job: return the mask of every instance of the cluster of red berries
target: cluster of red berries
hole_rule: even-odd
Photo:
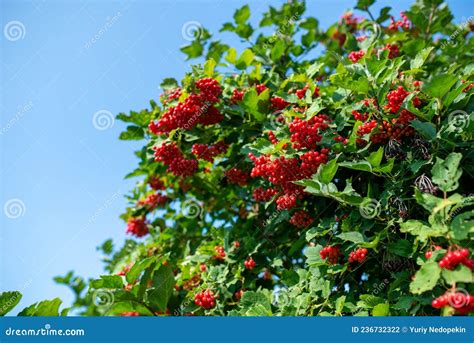
[[[410,111],[402,110],[398,118],[392,119],[392,123],[387,121],[383,121],[379,127],[377,133],[370,138],[373,143],[384,143],[391,139],[399,141],[404,137],[409,137],[415,135],[415,129],[409,126],[411,120],[415,119],[415,117]]]
[[[454,291],[448,290],[446,293],[439,297],[434,299],[432,302],[432,307],[438,309],[439,309],[445,306],[449,306],[455,309],[459,313],[463,315],[474,311],[474,296],[473,296],[462,291]]]
[[[305,96],[307,89],[308,91],[309,86],[307,85],[306,85],[301,89],[297,89],[295,93],[299,99],[301,99]],[[319,90],[321,90],[317,87],[315,87],[315,89],[313,93],[312,97],[318,97],[319,95]]]
[[[328,160],[329,149],[324,148],[319,151],[309,151],[305,153],[300,156],[301,161],[301,174],[305,177],[311,177],[315,173],[316,173],[318,169],[321,164],[326,164]]]
[[[397,90],[390,91],[387,96],[388,102],[384,109],[388,109],[391,113],[396,113],[399,111],[402,104],[405,98],[410,94],[409,92],[405,90],[403,86],[398,86]]]
[[[156,162],[157,161],[162,162],[168,166],[168,172],[170,172],[176,176],[191,176],[196,172],[198,168],[198,164],[196,160],[185,159],[181,151],[175,143],[166,143],[166,142],[158,146],[153,147]]]
[[[225,172],[225,175],[228,181],[233,184],[239,184],[237,185],[243,186],[247,185],[248,181],[248,173],[242,170],[235,168],[231,168]]]
[[[364,123],[358,127],[357,135],[361,137],[365,135],[366,134],[370,134],[377,126],[377,121],[374,119],[370,121]]]
[[[203,101],[213,103],[219,102],[219,98],[222,93],[222,89],[218,81],[212,78],[202,78],[196,82],[196,88],[200,89],[200,94]]]
[[[270,183],[280,186],[283,193],[276,201],[278,209],[290,209],[294,207],[298,198],[302,198],[303,194],[303,187],[294,184],[293,181],[295,181],[310,177],[317,171],[319,165],[327,162],[329,150],[325,148],[320,151],[309,151],[301,155],[300,159],[296,157],[288,158],[284,156],[279,157],[272,160],[269,155],[264,155],[257,157],[251,153],[248,155],[254,164],[251,174],[252,177],[262,177],[267,179]],[[265,195],[259,190],[259,195]],[[268,196],[274,192],[273,190]]]
[[[152,210],[160,206],[163,206],[169,199],[167,196],[157,193],[153,194],[151,194],[146,198],[138,202],[138,205],[143,205],[148,206],[149,209]]]
[[[273,132],[274,131],[269,131],[267,132],[268,138],[271,142],[271,143],[275,145],[278,144],[279,141],[278,140]]]
[[[349,60],[351,60],[352,63],[356,63],[365,55],[365,51],[361,50],[357,51],[350,52],[348,56]]]
[[[395,21],[393,17],[391,17],[391,22],[389,26],[388,25],[388,30],[397,30],[400,28],[408,30],[410,29],[410,23],[408,18],[403,11],[402,13],[401,11],[400,16],[401,16],[401,20],[399,20]]]
[[[280,111],[284,109],[291,104],[282,98],[277,96],[273,96],[275,97],[272,97],[270,101],[271,101],[273,111]]]
[[[448,251],[438,263],[439,267],[451,270],[456,268],[459,264],[463,264],[467,266],[472,269],[473,261],[469,258],[470,254],[469,250],[466,248],[459,248],[459,249]]]
[[[148,183],[152,189],[157,190],[162,190],[166,189],[164,182],[160,179],[156,177],[151,177],[148,181]]]
[[[369,115],[366,111],[364,114],[362,114],[356,110],[352,110],[352,114],[356,120],[364,122],[368,119]]]
[[[342,22],[349,27],[349,28],[351,32],[356,30],[359,22],[359,20],[358,18],[354,16],[352,12],[345,12],[341,17]]]
[[[149,233],[148,225],[145,220],[144,218],[132,218],[128,220],[127,226],[126,233],[131,234],[137,237],[142,237]]]
[[[349,260],[349,263],[352,263],[357,262],[362,263],[365,261],[367,254],[368,250],[364,248],[360,248],[350,252],[348,260]]]
[[[269,88],[264,84],[259,84],[255,86],[257,87],[256,88],[257,94],[260,94]]]
[[[304,120],[299,118],[296,118],[290,123],[288,125],[291,135],[291,142],[293,142],[293,148],[298,149],[305,148],[312,149],[316,148],[317,143],[323,138],[319,133],[319,132],[328,128],[327,122],[329,119],[327,115],[322,114],[315,116],[308,120]]]
[[[223,260],[225,258],[226,254],[224,248],[225,247],[218,245],[220,246],[216,246],[214,249],[216,253],[214,256],[215,259],[218,260]]]
[[[157,122],[151,121],[149,125],[150,131],[155,134],[166,134],[174,130],[179,128],[188,130],[194,128],[197,124],[210,125],[216,124],[223,120],[224,116],[220,113],[218,109],[213,106],[219,99],[222,92],[222,88],[217,81],[211,78],[206,78],[196,81],[196,88],[200,90],[199,94],[190,94],[184,101],[179,103],[175,106],[170,107],[161,117]]]
[[[244,91],[241,91],[237,89],[234,89],[233,92],[231,99],[230,99],[232,103],[236,103],[241,102],[245,94]]]
[[[160,98],[163,104],[166,105],[167,103],[172,101],[176,99],[179,99],[182,94],[182,91],[180,87],[174,89],[165,91]]]
[[[210,290],[205,290],[205,291],[197,293],[194,300],[195,304],[206,309],[210,309],[214,308],[216,304],[215,300],[215,296],[213,292]]]
[[[270,200],[274,196],[279,193],[278,192],[276,189],[272,188],[264,189],[263,187],[259,187],[255,189],[253,193],[253,198],[257,201],[261,201],[266,202]]]
[[[313,220],[307,211],[303,210],[302,210],[295,212],[290,219],[290,223],[295,226],[299,228],[303,228],[309,226],[313,221]]]
[[[326,246],[321,249],[320,254],[320,255],[322,259],[327,259],[330,264],[337,264],[339,259],[340,251],[340,250],[339,246]]]
[[[337,142],[343,143],[344,145],[348,144],[349,140],[346,138],[342,136],[338,135],[336,134],[338,133],[333,133],[337,136],[334,137],[334,141]]]
[[[254,259],[250,257],[248,258],[244,261],[244,265],[246,269],[251,270],[255,268],[256,264],[257,263],[253,260]]]
[[[379,50],[383,51],[388,50],[389,52],[388,58],[391,59],[397,57],[399,54],[400,53],[399,48],[397,45],[393,44],[386,44],[386,46]]]
[[[199,159],[205,160],[209,162],[213,162],[215,158],[219,155],[223,154],[228,150],[228,145],[224,141],[220,141],[213,145],[203,144],[194,144],[192,147],[192,153]]]

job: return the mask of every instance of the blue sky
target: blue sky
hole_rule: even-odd
[[[250,3],[253,23],[270,3],[275,6],[283,1],[198,0],[176,1],[98,1],[24,1],[0,0],[0,71],[0,152],[0,291],[19,290],[25,295],[18,309],[40,300],[61,297],[68,305],[73,297],[67,288],[55,284],[52,278],[73,269],[81,276],[92,277],[100,275],[103,267],[96,247],[110,237],[119,243],[124,239],[125,225],[118,217],[127,204],[123,196],[133,185],[133,180],[123,180],[124,175],[133,170],[137,161],[132,152],[141,144],[116,139],[124,125],[111,119],[118,113],[146,108],[150,99],[158,99],[160,93],[159,84],[164,77],[180,78],[190,68],[178,48],[187,43],[181,31],[187,22],[198,22],[216,34],[223,22],[230,21],[234,10],[246,3]],[[308,0],[308,14],[317,17],[323,27],[327,27],[356,2],[341,0]],[[468,1],[447,1],[459,23],[473,14]],[[375,7],[392,6],[396,15],[410,5],[411,1],[379,1]],[[226,42],[239,47],[239,42],[229,34],[220,34]]]

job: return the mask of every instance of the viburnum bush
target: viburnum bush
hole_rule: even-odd
[[[437,0],[420,0],[400,14],[393,13],[385,6],[377,16],[370,10],[373,0],[359,0],[353,12],[344,13],[337,23],[324,30],[319,27],[318,20],[305,14],[305,4],[294,0],[264,13],[257,27],[249,22],[250,10],[247,5],[235,11],[233,22],[224,23],[221,31],[233,32],[249,47],[238,51],[202,29],[193,42],[181,49],[189,59],[200,58],[180,82],[170,78],[163,81],[160,105],[152,99],[151,108],[117,116],[129,125],[120,139],[144,141],[143,149],[137,151],[138,167],[127,176],[137,178],[137,186],[129,193],[130,205],[122,216],[129,239],[117,250],[110,239],[99,248],[104,252],[107,275],[87,282],[71,273],[55,280],[71,287],[77,296],[73,309],[84,315],[172,315],[284,316],[397,315],[466,315],[474,313],[473,269],[474,197],[471,193],[474,172],[472,96],[473,50],[472,25],[455,25],[447,5]],[[24,310],[23,314],[38,314],[48,301]]]

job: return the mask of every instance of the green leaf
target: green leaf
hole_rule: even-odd
[[[204,71],[206,76],[211,77],[213,76],[215,67],[217,63],[216,62],[214,59],[208,59],[204,64]]]
[[[389,310],[390,308],[389,303],[380,303],[382,304],[378,304],[373,308],[372,313],[373,316],[385,316],[389,315]]]
[[[417,272],[414,277],[414,280],[410,284],[410,292],[414,294],[420,294],[427,291],[432,290],[436,285],[440,277],[441,273],[441,269],[436,261],[432,261],[424,264]]]
[[[130,125],[132,126],[127,126],[127,127],[126,131],[120,133],[119,139],[124,140],[140,140],[144,138],[144,131],[141,127]]]
[[[358,0],[355,8],[361,10],[367,10],[371,5],[375,3],[375,0]]]
[[[442,272],[442,276],[448,284],[454,285],[454,284],[463,282],[464,283],[473,283],[473,274],[471,270],[471,269],[466,266],[462,265],[460,265],[454,270],[443,269]]]
[[[353,232],[345,232],[335,236],[345,241],[350,241],[356,243],[356,244],[365,242],[365,240],[362,234],[358,232]]]
[[[249,19],[250,15],[250,9],[248,5],[246,5],[241,8],[235,11],[234,15],[234,19],[235,23],[239,25],[243,24]]]
[[[121,289],[123,286],[123,280],[121,276],[115,275],[104,275],[99,277],[101,279],[93,280],[89,283],[91,287],[97,289],[105,288],[114,289]]]
[[[17,291],[13,291],[11,292],[4,292],[0,293],[0,316],[4,316],[6,314],[10,311],[18,304],[22,297],[21,293]]]
[[[162,266],[153,274],[153,287],[147,290],[147,301],[154,306],[155,306],[162,312],[166,311],[168,302],[173,292],[175,281],[174,274],[171,266],[167,265],[168,266]]]
[[[422,85],[422,91],[427,94],[433,97],[440,99],[446,94],[457,81],[457,78],[452,74],[441,74],[435,76],[428,82]]]
[[[401,239],[389,244],[388,247],[389,252],[391,252],[396,255],[404,257],[408,257],[411,256],[412,252],[412,248],[413,246],[411,242],[407,240]]]
[[[113,304],[108,308],[106,313],[104,314],[109,316],[112,315],[120,315],[125,312],[137,312],[141,315],[146,316],[153,316],[154,314],[145,306],[135,301],[121,301]]]
[[[190,45],[185,46],[179,49],[183,52],[183,53],[187,55],[187,60],[195,58],[202,56],[203,50],[204,49],[202,44],[198,40],[194,40]]]
[[[420,241],[426,241],[430,237],[436,237],[443,236],[446,232],[446,230],[440,227],[431,227],[427,226],[421,222],[416,220],[408,220],[408,221],[400,224],[400,231],[403,232],[409,233],[417,237]]]
[[[346,298],[347,297],[343,295],[336,299],[335,304],[335,311],[336,315],[340,315],[342,312]]]
[[[368,160],[372,167],[379,167],[381,162],[383,158],[383,154],[384,150],[383,147],[380,147],[377,151],[372,153],[367,157],[367,162]]]
[[[247,49],[245,50],[244,50],[239,58],[236,62],[235,64],[236,68],[241,69],[245,69],[249,66],[251,65],[254,60],[255,56],[251,49]]]
[[[272,311],[271,310],[271,298],[268,291],[261,290],[259,291],[248,291],[244,292],[240,301],[240,306],[245,310],[251,309],[255,306],[260,305],[259,307],[264,309],[266,315],[271,315]]]
[[[319,173],[320,179],[323,183],[328,184],[332,181],[338,169],[338,167],[337,158],[334,158],[328,163],[324,165],[321,165],[319,169]]]
[[[422,136],[431,141],[432,140],[436,137],[436,128],[434,124],[427,122],[422,122],[417,119],[410,121],[410,126],[414,127]]]
[[[437,184],[442,191],[447,192],[453,191],[458,188],[459,184],[459,179],[462,174],[462,169],[459,168],[459,164],[462,158],[462,154],[458,153],[450,153],[444,161],[438,157],[436,158],[436,162],[432,169],[432,181]]]
[[[47,300],[36,303],[22,310],[17,316],[59,316],[59,308],[62,302],[59,298],[56,298],[52,300]]]
[[[414,59],[410,62],[410,68],[413,69],[417,69],[421,68],[426,60],[433,49],[433,47],[427,47],[429,48],[425,48],[418,52]]]
[[[160,87],[164,90],[170,90],[174,89],[178,87],[178,82],[173,78],[166,78],[161,82]]]
[[[278,39],[274,44],[271,50],[270,56],[272,60],[276,62],[277,61],[280,59],[284,52],[286,47],[286,45],[284,41],[280,39]]]
[[[347,161],[345,162],[341,162],[340,161],[339,166],[355,170],[372,172],[372,168],[371,164],[367,161]]]
[[[469,233],[474,233],[474,210],[460,214],[455,217],[454,218],[451,223],[451,230],[453,238],[457,240],[462,240],[467,238]]]
[[[156,261],[158,257],[157,256],[153,256],[144,259],[134,264],[132,268],[128,271],[126,275],[126,279],[128,283],[134,283],[143,271]]]

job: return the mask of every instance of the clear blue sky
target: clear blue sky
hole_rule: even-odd
[[[118,141],[117,137],[123,126],[119,121],[110,126],[108,115],[146,108],[150,99],[158,99],[160,79],[171,76],[179,79],[189,68],[178,48],[187,43],[182,34],[182,26],[191,20],[201,23],[212,32],[217,32],[223,22],[231,20],[234,10],[248,2],[251,6],[253,23],[260,18],[254,14],[284,1],[197,0],[179,1],[58,1],[42,0],[34,1],[0,0],[1,50],[0,147],[0,291],[19,290],[25,295],[18,309],[37,301],[59,296],[69,305],[73,295],[64,287],[55,284],[51,279],[72,269],[80,275],[90,277],[101,275],[102,266],[96,246],[111,237],[118,243],[124,239],[125,225],[118,217],[126,204],[123,196],[132,186],[134,181],[124,181],[123,177],[135,167],[136,161],[133,152],[140,144]],[[309,0],[308,13],[318,18],[323,27],[327,27],[356,2],[341,0]],[[472,15],[473,9],[469,1],[448,1],[458,23]],[[408,7],[411,1],[380,1],[376,7],[392,6],[396,14]],[[228,34],[221,34],[229,43],[241,46]],[[105,130],[97,130],[93,124],[94,114],[99,111],[97,126]]]

